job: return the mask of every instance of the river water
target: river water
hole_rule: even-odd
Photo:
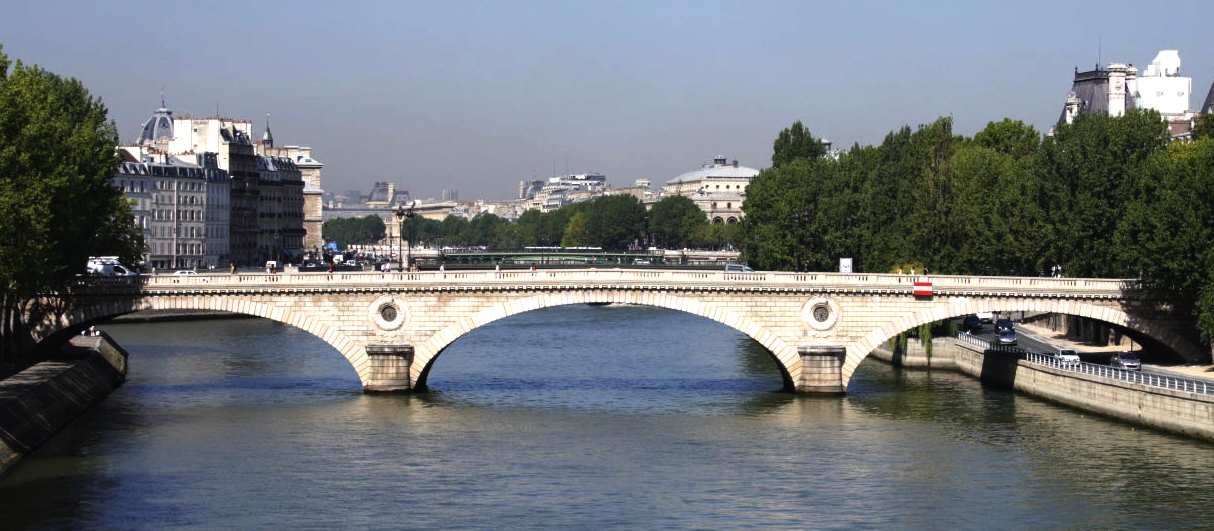
[[[1137,428],[981,385],[956,373],[898,371],[870,359],[861,365],[845,398],[808,398],[779,393],[780,376],[763,348],[723,325],[674,311],[634,307],[576,306],[531,312],[491,324],[455,342],[437,362],[430,376],[431,393],[415,396],[362,395],[355,374],[336,351],[303,331],[260,319],[105,326],[132,353],[129,382],[0,480],[0,528],[564,528],[730,528],[754,526],[789,528],[1165,528],[1203,526],[1214,519],[1214,445]]]

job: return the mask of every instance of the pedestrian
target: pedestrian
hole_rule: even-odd
[[[328,273],[333,273],[335,270],[334,262],[330,259],[327,263],[328,263],[328,270],[327,268]]]
[[[234,261],[230,261],[229,264],[229,268],[230,274],[235,274],[237,270],[236,265]]]

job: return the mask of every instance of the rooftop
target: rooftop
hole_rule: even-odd
[[[711,162],[703,164],[700,169],[684,173],[668,181],[667,184],[676,184],[716,178],[753,178],[761,172],[756,169],[739,165],[737,160],[729,161],[724,156],[717,156]]]

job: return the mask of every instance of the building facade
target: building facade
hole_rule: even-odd
[[[207,268],[221,265],[228,259],[229,207],[230,190],[227,172],[221,169],[215,153],[200,153],[189,155],[175,155],[171,153],[171,144],[175,135],[175,118],[162,101],[161,107],[155,110],[143,124],[139,136],[132,145],[120,146],[118,150],[120,161],[112,179],[113,186],[123,191],[131,206],[134,224],[141,229],[145,243],[143,266],[150,269]]]
[[[683,174],[668,181],[663,187],[662,194],[666,196],[682,196],[690,198],[695,204],[703,210],[711,223],[735,224],[743,218],[742,206],[745,198],[745,191],[753,178],[759,174],[759,170],[739,165],[737,160],[729,161],[724,157],[718,156],[698,169]]]
[[[303,184],[302,192],[303,206],[302,221],[304,233],[302,245],[304,252],[319,252],[324,243],[322,235],[324,196],[321,180],[321,174],[324,164],[314,158],[310,147],[289,145],[281,147],[265,147],[265,152],[270,155],[289,159],[299,171]]]
[[[1181,60],[1177,50],[1161,50],[1141,74],[1132,64],[1113,63],[1103,67],[1099,65],[1093,70],[1081,72],[1076,69],[1071,89],[1065,101],[1058,123],[1071,124],[1079,114],[1101,113],[1116,117],[1121,116],[1134,109],[1149,109],[1158,112],[1166,123],[1173,138],[1186,138],[1190,136],[1196,114],[1190,107],[1192,78],[1181,75]]]
[[[184,269],[209,268],[221,265],[226,256],[223,246],[226,236],[211,236],[225,233],[224,218],[214,213],[223,207],[223,190],[228,184],[227,174],[215,165],[203,166],[211,162],[204,156],[201,161],[191,161],[151,150],[144,146],[121,146],[119,150],[121,160],[111,181],[115,187],[124,191],[133,208],[134,222],[142,230],[145,242],[144,267],[154,269]]]
[[[201,153],[214,153],[219,167],[227,172],[230,180],[229,239],[229,260],[239,265],[256,265],[261,257],[258,253],[259,220],[258,213],[260,192],[257,155],[251,138],[253,125],[250,121],[216,117],[196,118],[185,116],[176,118],[173,122],[173,137],[168,146],[169,153],[180,155],[195,155]]]

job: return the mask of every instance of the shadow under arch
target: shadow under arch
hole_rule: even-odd
[[[438,357],[457,339],[486,324],[518,314],[552,307],[579,304],[632,304],[678,311],[702,317],[725,325],[753,339],[765,348],[779,369],[784,391],[795,390],[794,377],[800,370],[800,358],[795,348],[751,320],[719,305],[663,292],[655,292],[639,295],[635,292],[615,291],[592,291],[574,295],[558,293],[545,293],[521,299],[500,302],[448,326],[415,347],[415,356],[411,374],[414,390],[424,390],[431,370]]]
[[[910,314],[873,330],[861,339],[848,345],[843,368],[844,388],[848,384],[857,367],[873,350],[899,334],[926,324],[982,312],[1037,312],[1061,314],[1087,318],[1124,328],[1134,334],[1147,338],[1187,359],[1200,357],[1201,349],[1179,334],[1167,328],[1164,324],[1132,316],[1119,308],[1066,300],[970,299],[959,299],[944,305],[939,305]]]
[[[299,329],[312,335],[333,348],[344,357],[354,370],[360,381],[365,383],[369,376],[369,363],[364,350],[346,337],[343,333],[323,320],[313,318],[285,307],[260,302],[236,300],[230,297],[150,297],[146,298],[109,298],[102,300],[77,304],[45,316],[31,331],[34,338],[36,351],[44,355],[54,352],[71,338],[87,328],[123,315],[147,310],[201,310],[220,311],[266,319]]]

